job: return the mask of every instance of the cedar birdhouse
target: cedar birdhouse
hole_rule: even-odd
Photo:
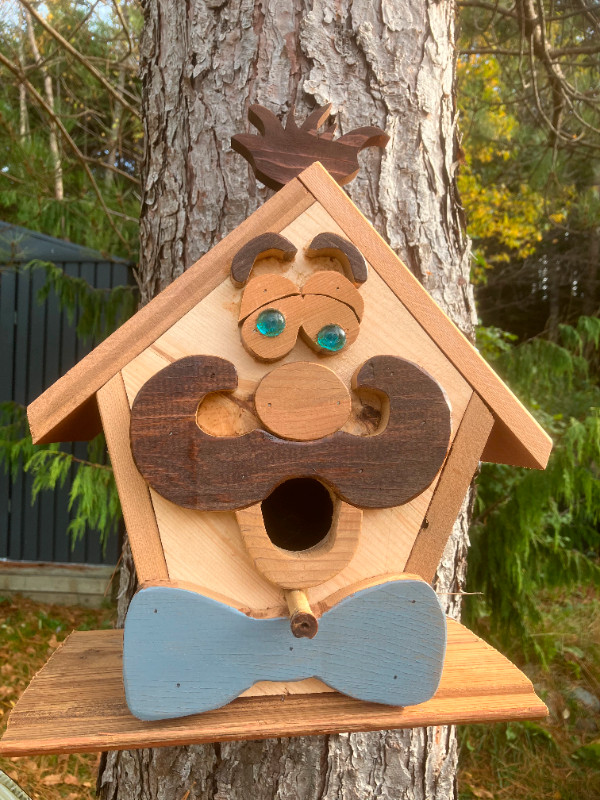
[[[270,112],[254,106],[250,115],[260,134],[234,137],[233,147],[249,160],[258,178],[279,192],[40,397],[28,409],[33,439],[37,443],[88,439],[104,428],[140,586],[131,604],[124,631],[74,632],[35,678],[15,708],[0,750],[8,754],[106,749],[545,716],[546,711],[526,677],[503,656],[444,614],[430,584],[479,460],[543,469],[551,449],[550,439],[339,188],[358,171],[357,152],[367,146],[385,146],[387,136],[377,128],[361,128],[334,141],[332,130],[317,134],[330,109],[318,109],[298,128],[292,114],[285,130]]]

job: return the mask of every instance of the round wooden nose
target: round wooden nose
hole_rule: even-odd
[[[348,419],[351,409],[351,399],[348,390],[332,370],[324,366],[310,362],[294,362],[278,367],[263,377],[256,391],[255,398],[256,412],[266,428],[279,437],[299,441],[307,441],[321,438],[337,431]]]

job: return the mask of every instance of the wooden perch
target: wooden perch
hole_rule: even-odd
[[[318,621],[311,609],[306,594],[300,590],[285,591],[285,595],[288,606],[290,617],[290,627],[293,635],[297,638],[314,638],[318,631]]]

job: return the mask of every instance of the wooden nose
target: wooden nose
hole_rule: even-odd
[[[333,433],[345,424],[351,410],[351,399],[348,390],[332,370],[324,366],[310,362],[294,362],[277,367],[263,378],[256,391],[255,398],[256,411],[264,427],[281,438],[299,441],[308,441],[318,439]]]

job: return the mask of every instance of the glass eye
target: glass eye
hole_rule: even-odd
[[[270,338],[275,337],[281,334],[285,327],[286,322],[285,317],[281,312],[275,309],[266,309],[259,314],[256,321],[256,329],[263,335]]]
[[[317,336],[317,342],[322,349],[332,352],[337,352],[343,348],[346,343],[346,334],[343,328],[336,324],[329,324],[321,328]]]

